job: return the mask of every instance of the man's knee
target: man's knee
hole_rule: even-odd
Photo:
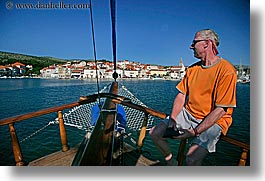
[[[154,136],[154,131],[156,126],[155,126],[151,128],[149,132],[150,137],[153,138]]]
[[[158,125],[151,128],[149,132],[150,137],[153,139],[153,138],[162,137],[163,134],[166,129],[166,127],[167,127],[165,123],[162,123],[158,124]]]
[[[160,134],[159,130],[157,126],[155,126],[151,128],[149,132],[149,134],[152,140],[154,140],[159,139],[157,138],[161,135]]]

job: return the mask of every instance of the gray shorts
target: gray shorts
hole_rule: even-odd
[[[201,133],[198,137],[193,137],[191,141],[191,143],[193,143],[197,144],[201,146],[210,152],[215,152],[216,148],[216,144],[220,138],[221,133],[222,129],[221,128],[218,124],[214,124],[213,126],[209,128],[205,131]],[[191,129],[196,127],[202,120],[195,119],[184,107],[181,112],[177,115],[176,119],[177,123],[177,128],[182,129]],[[165,122],[168,126],[169,124],[169,119],[166,119],[162,121]]]

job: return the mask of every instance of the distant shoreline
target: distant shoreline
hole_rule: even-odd
[[[0,81],[2,79],[40,79],[57,80],[84,80],[95,81],[98,79],[94,78],[80,78],[82,79],[76,78],[55,78],[39,77],[32,77],[23,76],[19,77],[0,77]],[[160,79],[153,78],[155,79],[151,78],[146,79],[148,78],[117,78],[117,80],[145,80],[149,81],[147,80],[154,81],[161,80],[166,81],[164,80],[176,81],[180,81],[180,79],[166,78],[158,78]],[[101,78],[97,80],[101,81],[114,81],[114,79],[108,78]]]

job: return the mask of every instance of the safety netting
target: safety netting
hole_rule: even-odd
[[[63,114],[63,117],[65,125],[76,127],[76,128],[84,130],[91,133],[94,127],[91,123],[91,121],[92,107],[99,103],[99,101],[97,101],[92,103],[82,105],[75,107],[67,112]],[[140,129],[144,120],[144,116],[145,116],[144,112],[125,106],[121,105],[125,111],[126,113],[127,126],[126,130],[128,130],[135,131]],[[131,100],[132,103],[146,107],[148,107],[131,93],[125,86],[120,84],[118,91],[118,95],[121,96],[126,97],[126,98]],[[150,115],[149,114],[147,124],[147,128],[151,127],[152,126],[154,121],[154,117]],[[100,92],[101,93],[108,93],[110,88],[111,84],[109,84],[103,88]],[[100,102],[106,98],[101,98]],[[56,122],[58,122],[58,118],[56,118]]]

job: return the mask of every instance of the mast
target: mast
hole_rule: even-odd
[[[115,81],[118,77],[118,75],[116,71],[116,29],[115,25],[116,21],[116,12],[115,14],[116,8],[116,0],[110,0],[111,15],[112,27],[112,40],[113,56],[114,70],[113,77]]]

